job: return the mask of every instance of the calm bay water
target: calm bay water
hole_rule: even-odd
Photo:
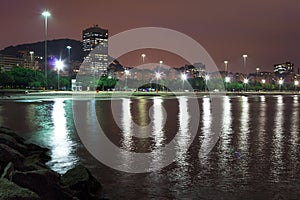
[[[205,97],[198,99],[200,115],[198,132],[193,142],[189,132],[190,122],[195,115],[193,107],[189,103],[189,98],[171,99],[157,97],[146,99],[145,98],[108,100],[102,99],[93,100],[85,103],[95,105],[97,118],[109,139],[116,145],[129,151],[140,152],[150,152],[154,149],[168,143],[179,133],[176,143],[176,161],[161,170],[149,173],[133,174],[117,171],[102,164],[91,156],[81,143],[76,131],[73,119],[71,99],[35,100],[6,100],[0,101],[0,126],[6,126],[16,131],[22,136],[30,141],[51,149],[52,160],[47,164],[53,169],[62,173],[79,163],[86,165],[99,180],[103,183],[104,191],[110,199],[297,199],[300,195],[300,133],[299,129],[300,117],[300,96],[257,96],[226,96],[209,98]],[[199,159],[198,155],[201,148],[208,140],[215,129],[216,123],[220,125],[219,137],[211,152],[203,159]],[[131,121],[142,126],[148,125],[153,117],[150,129],[136,130]],[[123,155],[124,165],[130,166],[130,153]],[[111,110],[112,100],[119,115],[114,119]],[[138,138],[133,135],[137,132],[151,137],[145,138]],[[187,152],[183,151],[190,141],[192,143]],[[215,106],[219,107],[222,112],[213,112]],[[89,113],[83,113],[89,121]],[[148,114],[149,109],[153,106],[153,112]],[[128,119],[128,115],[128,110],[132,113]],[[159,155],[152,159],[161,159]]]

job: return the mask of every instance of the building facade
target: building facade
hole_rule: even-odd
[[[83,73],[87,73],[106,74],[109,62],[108,57],[108,30],[98,27],[98,25],[93,26],[82,31],[83,46],[83,50],[86,54],[85,55],[83,67],[81,70]]]
[[[281,75],[291,73],[295,72],[294,71],[294,64],[290,62],[285,62],[287,63],[283,63],[274,65],[274,73],[277,75]]]

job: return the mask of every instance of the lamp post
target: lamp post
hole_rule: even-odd
[[[230,81],[230,77],[228,76],[226,76],[225,79],[225,91],[227,91],[227,85]]]
[[[145,59],[146,55],[147,54],[142,53],[144,54],[141,54],[142,60],[142,64],[144,64]],[[142,80],[143,82],[145,77],[144,76],[144,66],[142,69]]]
[[[34,51],[30,51],[29,54],[30,52],[30,56],[31,68],[34,69],[34,64],[33,60],[34,56]]]
[[[63,61],[59,60],[57,60],[55,64],[57,71],[57,90],[61,89],[60,88],[59,75],[60,70],[64,67],[62,66],[64,66]]]
[[[71,48],[73,47],[70,46],[65,47],[67,48],[68,52],[68,63],[69,75],[68,73],[70,81],[70,86],[69,86],[71,90],[72,75],[72,67],[70,58],[71,54]]]
[[[281,91],[281,87],[283,83],[284,82],[282,78],[279,80],[279,91]]]
[[[161,77],[161,74],[158,72],[155,73],[156,81],[156,93],[158,93],[158,79],[162,78]]]
[[[210,78],[208,74],[206,75],[205,76],[205,83],[207,91],[208,91],[208,85],[207,85],[209,78]]]
[[[245,91],[247,91],[247,85],[249,81],[246,77],[244,80],[245,87]]]
[[[228,71],[228,63],[230,63],[226,60],[225,59],[224,63],[226,75],[227,77]]]
[[[246,62],[248,55],[247,54],[244,54],[242,55],[243,59],[243,63],[245,69],[246,67]]]
[[[184,93],[184,83],[187,79],[187,74],[186,76],[185,72],[181,75],[182,83],[182,89]]]
[[[147,54],[141,54],[142,60],[143,65],[145,60],[146,55]]]
[[[262,88],[263,89],[265,89],[265,85],[266,81],[265,79],[262,79],[262,85],[263,83]]]
[[[295,93],[297,90],[297,86],[299,85],[299,81],[297,80],[295,80],[294,83],[295,89]]]
[[[125,72],[125,91],[127,91],[127,77],[129,74],[129,70],[126,69]]]
[[[46,10],[41,14],[44,16],[45,20],[45,59],[44,57],[45,63],[45,77],[47,81],[47,73],[48,67],[47,52],[47,45],[48,29],[48,23],[47,25],[48,17],[52,16],[50,15],[52,14],[48,11]]]

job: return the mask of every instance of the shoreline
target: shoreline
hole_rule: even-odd
[[[247,96],[256,95],[254,96],[261,95],[300,95],[300,92],[287,92],[283,91],[261,92],[205,92],[169,92],[159,91],[158,93],[154,92],[130,92],[120,91],[122,92],[116,91],[102,91],[98,92],[94,91],[82,91],[78,92],[70,91],[40,91],[36,92],[30,91],[31,92],[21,91],[2,91],[2,95],[0,96],[0,100],[15,100],[38,99],[69,98],[87,99],[94,98],[141,98],[164,97],[169,98],[181,96],[192,97],[198,97],[200,98],[204,96]]]

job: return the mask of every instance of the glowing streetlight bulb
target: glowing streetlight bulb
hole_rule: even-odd
[[[295,86],[298,86],[299,85],[299,81],[297,80],[295,80],[294,83]]]
[[[155,73],[156,79],[160,79],[161,78],[161,74],[158,72]]]
[[[249,55],[245,54],[241,56],[243,56],[243,58],[247,58],[248,56]]]
[[[57,69],[57,88],[59,91],[60,87],[59,74],[60,70],[64,67],[64,64],[62,60],[58,60],[55,62],[55,66]]]
[[[45,18],[45,59],[44,57],[45,61],[45,76],[47,80],[48,63],[47,52],[47,46],[48,30],[48,26],[47,21],[49,16],[51,16],[51,13],[48,11],[46,10],[42,12],[42,14]]]
[[[205,80],[209,80],[210,79],[209,75],[205,75]]]
[[[225,81],[226,83],[230,82],[230,77],[226,76],[228,77],[225,77]]]
[[[282,85],[284,81],[282,80],[284,79],[280,79],[279,82],[280,85]]]
[[[146,55],[147,54],[141,54],[142,60],[143,65],[145,60]]]
[[[64,64],[62,60],[57,60],[55,64],[55,65],[57,69],[57,70],[61,70],[63,68]]]
[[[244,80],[245,85],[246,83],[247,85],[249,81],[246,77]]]
[[[48,17],[52,15],[51,14],[49,11],[46,10],[42,12],[42,14],[44,17]]]
[[[266,80],[264,79],[262,79],[262,83],[265,84],[266,82]]]

